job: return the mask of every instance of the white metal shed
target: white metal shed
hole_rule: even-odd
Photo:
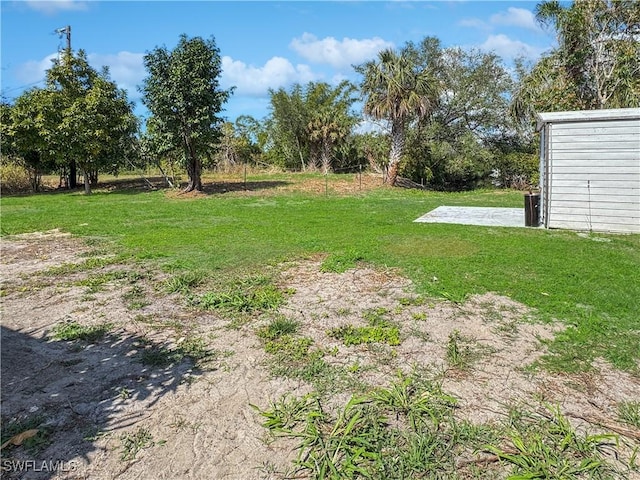
[[[541,194],[540,217],[541,224],[548,228],[560,228],[606,232],[640,233],[640,108],[540,113],[537,128],[540,132],[540,178]]]

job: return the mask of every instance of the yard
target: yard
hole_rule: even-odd
[[[412,223],[414,219],[440,205],[521,207],[522,192],[482,191],[452,194],[387,188],[373,175],[252,174],[249,178],[211,177],[205,193],[184,195],[171,190],[148,190],[140,180],[115,180],[90,196],[61,192],[2,198],[2,423],[3,467],[6,478],[372,478],[504,478],[511,474],[535,474],[543,478],[639,478],[640,414],[640,235],[603,235],[554,230]],[[44,461],[60,461],[56,473],[39,468]]]

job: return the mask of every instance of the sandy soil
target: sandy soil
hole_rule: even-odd
[[[99,268],[98,273],[124,271],[117,279],[92,290],[84,281],[97,271],[83,268],[66,274],[44,275],[49,268],[83,261],[96,253],[88,244],[54,231],[2,239],[2,424],[38,416],[47,441],[35,449],[10,445],[2,451],[3,478],[128,479],[247,479],[280,478],[276,472],[286,471],[295,455],[287,441],[268,442],[253,405],[265,407],[286,393],[300,395],[311,390],[304,382],[275,378],[269,373],[268,358],[255,331],[261,320],[232,328],[226,317],[189,308],[180,294],[167,295],[160,287],[165,277],[161,272],[143,267],[113,264]],[[279,312],[302,322],[301,330],[318,344],[335,352],[328,360],[338,365],[359,365],[359,380],[373,386],[388,384],[398,371],[419,367],[442,375],[444,390],[459,398],[458,416],[478,423],[501,419],[509,403],[539,404],[541,400],[558,404],[579,425],[595,417],[614,425],[618,403],[638,399],[640,380],[600,362],[596,371],[578,375],[554,375],[525,369],[545,351],[539,339],[551,338],[560,327],[531,323],[527,307],[493,294],[473,297],[461,305],[445,301],[413,302],[412,284],[393,270],[375,270],[363,265],[342,274],[320,272],[321,257],[281,266],[279,285],[293,292]],[[347,347],[325,333],[334,326],[364,323],[363,314],[374,309],[388,312],[402,326],[403,340],[399,347]],[[199,369],[186,359],[164,367],[147,366],[140,361],[141,352],[151,346],[176,346],[191,334],[205,339],[214,356]],[[52,327],[70,319],[85,325],[113,324],[107,337],[94,343],[52,341]],[[453,368],[446,361],[447,343],[456,330],[474,358],[467,369]],[[147,438],[135,458],[123,459],[129,438]],[[19,472],[9,471],[7,461],[34,460],[38,467]],[[134,290],[145,299],[143,307],[132,308],[126,296]],[[42,470],[42,461],[60,462],[63,468],[52,472]],[[338,403],[349,397],[347,392],[334,392]]]

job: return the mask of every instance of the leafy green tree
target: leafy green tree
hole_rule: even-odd
[[[235,124],[230,122],[225,122],[222,126],[222,135],[219,147],[215,156],[216,160],[216,165],[219,169],[221,166],[228,167],[244,164],[244,165],[255,164],[260,153],[260,150],[257,144],[253,143],[251,136],[245,132]]]
[[[418,44],[408,43],[404,49],[420,69],[429,70],[438,85],[443,86],[438,100],[430,114],[419,121],[410,123],[407,129],[407,143],[400,171],[402,175],[420,183],[426,181],[432,188],[454,190],[473,188],[486,181],[493,169],[498,151],[493,145],[506,136],[513,137],[514,128],[508,114],[509,108],[508,97],[513,87],[513,80],[498,56],[473,49],[450,48],[444,49],[437,38],[427,37]]]
[[[350,110],[356,99],[354,95],[356,87],[348,81],[344,81],[334,88],[323,82],[308,84],[306,91],[306,106],[310,117],[307,127],[308,135],[311,142],[311,164],[315,166],[320,164],[325,174],[332,169],[332,161],[336,155],[336,151],[346,140],[356,123],[357,118]]]
[[[174,50],[170,51],[165,47],[158,47],[144,56],[144,63],[148,73],[142,85],[143,101],[153,116],[154,131],[163,138],[163,143],[182,153],[189,178],[189,182],[185,191],[202,190],[201,176],[203,165],[202,158],[210,157],[213,150],[220,140],[222,119],[219,115],[233,90],[222,90],[219,85],[219,78],[222,71],[220,53],[213,38],[205,40],[200,37],[189,38],[183,34]]]
[[[84,51],[80,50],[76,56],[69,51],[47,71],[47,79],[46,96],[51,95],[54,113],[43,111],[43,115],[60,116],[46,123],[52,130],[44,130],[45,138],[54,146],[56,157],[69,159],[82,170],[84,178],[84,187],[86,195],[91,193],[91,186],[96,184],[99,171],[116,171],[125,156],[131,151],[137,127],[137,120],[133,113],[132,104],[128,101],[126,93],[110,80],[107,67],[99,73],[89,65]]]
[[[267,122],[270,140],[268,146],[268,154],[272,162],[287,168],[299,168],[303,171],[307,169],[309,156],[309,145],[307,141],[307,127],[309,120],[309,113],[305,107],[302,85],[296,84],[288,91],[282,88],[269,91],[270,97],[270,116]]]
[[[567,110],[636,107],[640,105],[640,3],[635,0],[584,0],[567,4],[554,0],[546,0],[537,5],[536,15],[539,22],[556,30],[559,46],[543,57],[528,71],[520,64],[520,85],[514,97],[512,109],[515,116],[525,121],[531,121],[536,112]]]
[[[268,122],[270,138],[270,156],[282,159],[283,166],[291,168],[298,167],[303,170],[315,170],[321,166],[326,172],[332,169],[332,163],[338,154],[340,147],[344,144],[356,122],[356,116],[349,110],[356,100],[355,94],[356,88],[350,82],[344,81],[335,87],[323,82],[310,82],[304,87],[296,83],[288,92],[282,88],[276,91],[270,91],[271,99],[271,117]]]
[[[365,98],[364,113],[376,119],[389,121],[391,129],[391,145],[388,166],[388,180],[391,185],[395,184],[398,173],[398,168],[404,152],[407,126],[412,120],[425,118],[431,114],[438,102],[441,90],[431,71],[422,67],[409,49],[405,48],[397,52],[389,49],[379,52],[378,59],[356,67],[357,71],[362,74],[361,92]]]
[[[53,101],[54,99],[52,92],[41,89],[30,89],[17,98],[14,104],[3,117],[3,155],[10,153],[21,159],[22,163],[28,171],[33,191],[39,191],[42,173],[55,169],[56,163],[56,153],[52,139],[52,134],[60,120],[60,116]]]
[[[56,60],[47,72],[45,89],[31,89],[19,97],[12,108],[10,132],[15,150],[25,161],[36,177],[44,169],[51,169],[53,165],[70,166],[70,187],[75,179],[75,165],[83,171],[86,194],[91,193],[91,185],[96,183],[98,172],[106,170],[115,171],[124,157],[131,149],[137,129],[137,122],[124,90],[119,89],[109,78],[108,69],[98,72],[89,65],[84,51],[80,50],[75,56],[70,50],[60,60]]]

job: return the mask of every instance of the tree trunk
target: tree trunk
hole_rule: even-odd
[[[400,120],[396,120],[392,122],[391,141],[391,145],[387,177],[388,182],[391,186],[395,185],[398,174],[399,165],[404,148],[405,138],[405,128],[404,123]]]
[[[321,152],[321,161],[324,173],[324,174],[328,174],[331,169],[331,144],[326,141],[322,143]]]
[[[90,176],[88,171],[83,169],[84,185],[84,193],[87,195],[91,195],[91,185]]]
[[[69,167],[69,171],[68,188],[71,189],[75,189],[77,186],[77,170],[75,158],[70,161]]]
[[[202,168],[201,163],[191,143],[192,142],[187,142],[186,149],[185,147],[187,159],[186,165],[189,178],[189,182],[184,192],[198,191],[202,191],[201,174]]]

